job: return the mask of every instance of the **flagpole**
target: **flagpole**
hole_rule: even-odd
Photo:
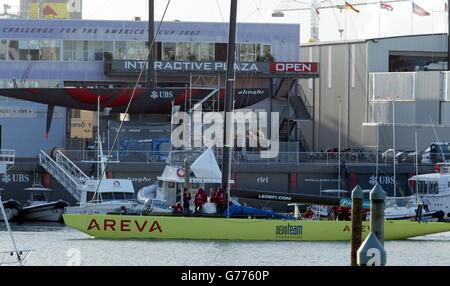
[[[344,37],[345,42],[347,39],[347,7],[345,7],[345,17],[344,30],[344,34],[345,32]]]
[[[448,11],[446,11],[448,15],[447,22],[447,28],[448,26],[447,35],[447,70],[450,71],[450,0],[448,0],[446,10]]]
[[[413,6],[413,0],[411,0],[411,35],[413,35],[413,17],[414,13]]]
[[[432,18],[431,16],[432,20],[432,30],[431,28],[432,32],[433,35],[434,31],[434,10],[433,6],[431,10],[431,14]]]
[[[379,30],[378,37],[381,38],[381,0],[380,0],[380,4],[378,8],[379,14],[378,12],[379,20],[378,26]]]

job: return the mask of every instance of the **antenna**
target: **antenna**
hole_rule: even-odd
[[[437,142],[441,142],[438,137],[433,121],[430,115],[429,117],[430,121],[431,121],[434,133],[437,140]],[[439,146],[439,149],[441,153],[443,161],[444,162],[446,161],[445,156],[444,154],[441,146]]]

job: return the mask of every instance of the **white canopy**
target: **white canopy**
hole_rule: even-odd
[[[196,178],[201,179],[214,179],[221,180],[222,176],[222,173],[215,158],[214,154],[211,148],[208,148],[203,154],[199,156],[195,162],[190,167],[194,174]]]
[[[438,182],[445,178],[450,178],[450,175],[445,175],[438,173],[429,173],[431,174],[426,174],[414,176],[409,179],[409,181],[413,181]]]

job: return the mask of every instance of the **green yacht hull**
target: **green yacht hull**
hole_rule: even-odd
[[[339,221],[276,220],[262,219],[238,219],[166,216],[138,216],[104,215],[64,214],[65,225],[97,238],[104,239],[163,239],[196,240],[277,241],[349,241],[351,236],[351,223]],[[409,221],[385,221],[385,240],[400,240],[425,235],[450,231],[450,223],[420,223]],[[363,235],[367,235],[370,230],[369,223],[363,222]]]

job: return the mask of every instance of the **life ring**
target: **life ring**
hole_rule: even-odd
[[[180,168],[180,169],[177,170],[177,176],[182,177],[186,176],[185,175],[185,174],[184,170]]]

